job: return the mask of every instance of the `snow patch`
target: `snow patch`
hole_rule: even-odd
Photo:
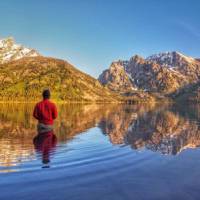
[[[148,61],[156,62],[164,66],[168,66],[169,68],[174,67],[175,63],[175,62],[177,58],[176,56],[178,55],[181,59],[182,60],[184,60],[190,63],[194,62],[195,60],[194,58],[187,56],[186,56],[179,52],[166,52],[162,53],[154,54],[146,58],[145,60]]]
[[[36,51],[32,49],[27,48],[19,44],[15,44],[14,39],[12,38],[8,38],[4,39],[1,39],[0,42],[0,63],[9,62],[7,61],[16,60],[25,57],[32,57],[39,56],[39,53]]]

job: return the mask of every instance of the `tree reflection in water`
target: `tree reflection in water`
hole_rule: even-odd
[[[55,147],[56,136],[58,141],[67,143],[77,135],[85,132],[89,129],[96,126],[100,128],[103,134],[107,135],[111,143],[116,145],[123,144],[129,145],[134,149],[139,149],[144,148],[164,154],[174,155],[187,148],[192,148],[200,146],[200,132],[198,123],[200,110],[198,106],[185,106],[184,108],[179,106],[142,105],[99,105],[95,104],[89,105],[60,105],[58,109],[59,111],[59,117],[56,121],[54,130],[57,136],[53,134],[35,137],[35,131],[36,123],[32,116],[33,105],[29,104],[3,104],[0,107],[0,144],[2,148],[0,150],[0,171],[2,166],[8,166],[17,165],[22,162],[34,159],[34,149],[38,152],[42,153],[42,157],[43,163],[48,163],[50,159],[51,150]]]

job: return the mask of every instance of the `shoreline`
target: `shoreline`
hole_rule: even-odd
[[[57,101],[53,99],[51,99],[49,100],[57,104],[65,104],[67,105],[72,104],[83,105],[92,104],[96,105],[111,104],[128,105],[137,105],[144,104],[148,105],[156,104],[158,105],[162,103],[163,104],[173,104],[176,102],[167,100],[163,101],[144,101],[134,102],[118,101],[112,101],[98,102],[90,101],[92,102],[76,101]],[[43,99],[40,99],[36,101],[0,101],[0,104],[33,104],[37,103]]]

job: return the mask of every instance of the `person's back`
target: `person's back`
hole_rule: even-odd
[[[38,120],[38,131],[41,131],[43,129],[48,129],[46,130],[47,132],[49,128],[50,129],[52,129],[52,126],[55,118],[56,120],[57,116],[57,109],[55,105],[55,104],[50,101],[49,102],[50,95],[50,91],[48,90],[44,90],[43,93],[43,100],[41,102],[37,103],[35,107],[33,112],[33,116]]]

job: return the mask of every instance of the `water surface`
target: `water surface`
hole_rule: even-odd
[[[36,130],[36,122],[32,116],[33,104],[1,104],[0,109],[0,199],[5,200],[12,198],[30,200],[39,199],[43,200],[72,199],[82,200],[95,199],[115,200],[122,199],[146,199],[150,200],[161,199],[199,199],[200,177],[200,126],[199,122],[200,114],[200,109],[198,105],[154,106],[141,105],[137,106],[109,105],[59,105],[59,116],[55,123],[54,133],[38,136]]]

